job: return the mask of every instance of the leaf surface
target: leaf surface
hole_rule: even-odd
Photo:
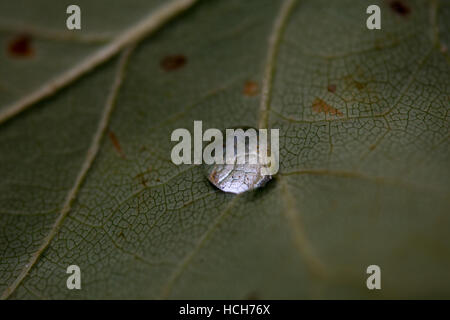
[[[387,1],[250,0],[149,2],[136,0],[127,2],[81,1],[83,31],[73,34],[65,30],[65,7],[52,1],[17,1],[0,8],[0,40],[4,49],[0,57],[0,249],[0,289],[3,298],[143,298],[397,298],[450,297],[449,180],[449,38],[450,4],[445,1],[401,1],[408,10],[400,12]],[[280,128],[280,172],[264,189],[238,195],[226,194],[214,188],[206,179],[202,166],[174,165],[170,159],[172,130],[179,128],[193,129],[193,120],[203,120],[203,128],[261,127]],[[19,57],[8,51],[12,40],[24,31],[31,38],[32,54]],[[366,27],[366,6],[377,3],[382,9],[382,30],[369,31]],[[374,263],[382,269],[382,291],[373,292],[366,288],[366,268]],[[74,263],[82,268],[82,290],[66,289],[66,268]],[[47,92],[39,91],[56,79],[58,86]],[[111,50],[97,61],[91,58],[107,47]],[[79,72],[72,77],[61,77],[71,70]],[[80,70],[83,61],[95,62]],[[43,7],[50,15],[42,16]]]

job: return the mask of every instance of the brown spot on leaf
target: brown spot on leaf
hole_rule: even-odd
[[[399,15],[404,16],[410,15],[409,14],[411,10],[403,1],[397,0],[394,1],[390,1],[390,3],[389,5],[392,10]]]
[[[142,177],[140,182],[144,187],[148,187],[147,186],[148,179]]]
[[[244,95],[249,96],[254,96],[258,94],[258,85],[256,82],[250,81],[246,81],[244,85],[244,87],[243,91]]]
[[[147,170],[144,171],[140,173],[135,176],[136,180],[138,178],[140,178],[144,176],[152,171],[152,168],[150,164],[147,169]]]
[[[150,165],[147,170],[136,175],[134,178],[139,180],[139,181],[142,186],[147,187],[147,182],[150,180],[145,176],[148,174],[152,171],[152,169]]]
[[[384,48],[384,44],[383,39],[376,38],[374,42],[374,46],[375,50],[382,50]]]
[[[337,88],[335,84],[331,84],[329,85],[328,85],[327,89],[329,92],[334,93],[336,92],[336,88]]]
[[[173,71],[181,68],[186,64],[187,60],[186,56],[180,55],[168,55],[161,60],[160,64],[162,68],[166,71]]]
[[[260,300],[261,298],[258,292],[254,291],[253,291],[249,293],[245,296],[245,298],[243,299],[248,300]]]
[[[142,147],[138,150],[141,152],[145,151],[146,149],[146,147],[144,146],[140,146]]]
[[[10,41],[8,45],[8,53],[12,56],[18,58],[25,58],[30,57],[34,55],[34,50],[32,46],[32,37],[26,34],[22,34],[17,36]]]
[[[373,144],[369,146],[369,148],[372,152],[376,147],[376,146],[377,145]]]
[[[112,131],[108,131],[108,135],[116,151],[119,155],[121,158],[125,158],[125,156],[122,150],[121,146],[117,137]]]
[[[359,90],[361,90],[365,88],[367,84],[365,83],[359,82],[355,80],[354,81],[355,87]]]
[[[215,169],[210,175],[210,180],[217,182],[218,180],[218,173]]]
[[[316,98],[313,102],[312,107],[314,112],[318,113],[322,113],[341,116],[344,114],[337,109],[328,104],[324,101],[322,99]]]

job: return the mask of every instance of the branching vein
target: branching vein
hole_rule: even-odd
[[[197,253],[224,219],[230,211],[242,194],[238,194],[230,201],[228,203],[221,213],[218,215],[214,221],[206,231],[199,239],[195,246],[181,261],[170,276],[167,282],[163,287],[160,295],[160,299],[166,299],[170,295],[172,288],[174,284],[192,260]]]
[[[286,0],[283,4],[273,26],[273,30],[270,36],[269,41],[267,58],[264,72],[264,76],[262,84],[261,97],[259,115],[259,128],[268,128],[268,116],[270,108],[271,93],[273,78],[275,71],[276,60],[279,46],[286,23],[297,1],[298,0]]]
[[[87,152],[85,160],[77,176],[74,184],[67,195],[60,213],[50,231],[37,251],[32,256],[30,260],[25,266],[13,283],[3,292],[1,299],[7,299],[16,289],[22,282],[39,259],[42,254],[47,248],[52,240],[58,232],[64,220],[71,209],[72,204],[91,166],[94,161],[100,147],[100,143],[105,132],[113,109],[118,92],[121,86],[127,62],[132,51],[131,47],[123,53],[118,65],[118,70],[115,78],[113,82],[112,88],[107,98],[104,110],[97,129],[93,137],[91,145]]]
[[[198,0],[174,0],[153,12],[141,21],[134,25],[117,36],[113,41],[92,54],[70,69],[46,83],[30,94],[20,99],[11,105],[4,108],[0,113],[0,124],[6,121],[44,98],[51,96],[59,90],[112,57],[130,44],[135,43],[141,40],[146,36],[160,28],[165,23],[179,13],[185,10],[194,4]]]

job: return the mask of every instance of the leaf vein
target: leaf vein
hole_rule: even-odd
[[[158,9],[139,22],[120,34],[111,42],[83,60],[72,68],[41,86],[29,95],[4,108],[0,115],[0,125],[15,116],[41,100],[52,95],[75,80],[111,58],[126,47],[141,40],[149,34],[157,30],[168,21],[194,4],[198,0],[174,0]]]
[[[186,254],[186,255],[177,266],[174,271],[169,277],[167,283],[163,287],[159,299],[166,299],[169,295],[175,283],[180,276],[192,260],[193,258],[216,229],[230,211],[242,194],[238,194],[229,202],[206,231],[200,238],[192,250]]]
[[[32,255],[30,260],[24,267],[19,275],[11,285],[6,288],[1,297],[1,299],[6,299],[12,294],[25,278],[47,248],[54,237],[57,234],[60,227],[65,218],[71,209],[72,204],[75,199],[80,188],[91,166],[95,159],[100,147],[100,143],[106,130],[115,102],[116,97],[122,83],[126,66],[133,48],[129,48],[123,53],[118,65],[118,69],[110,92],[107,98],[102,116],[101,116],[98,127],[93,137],[92,143],[87,152],[86,158],[77,176],[73,187],[67,195],[60,213],[50,231],[37,251]]]
[[[298,0],[286,0],[282,5],[280,11],[275,20],[272,32],[269,38],[268,53],[264,71],[264,75],[262,83],[261,98],[259,112],[259,128],[268,128],[268,118],[270,109],[270,105],[272,86],[273,79],[275,71],[275,65],[279,47],[284,29],[285,29],[286,23],[297,1]]]

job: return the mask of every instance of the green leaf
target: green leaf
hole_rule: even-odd
[[[3,298],[17,299],[34,298],[252,298],[407,298],[450,297],[450,228],[449,105],[450,81],[449,55],[450,2],[400,0],[402,10],[386,1],[267,0],[151,1],[78,1],[82,11],[82,31],[65,30],[65,4],[54,1],[16,1],[0,4],[0,108],[0,290]],[[201,166],[175,165],[170,161],[171,133],[175,128],[193,129],[193,120],[202,120],[204,128],[258,127],[280,128],[280,173],[262,189],[237,195],[223,193],[208,183]],[[366,7],[378,3],[382,13],[382,30],[366,29]],[[381,266],[382,290],[367,290],[367,266],[374,264]],[[66,268],[73,263],[81,268],[82,290],[68,290]]]

